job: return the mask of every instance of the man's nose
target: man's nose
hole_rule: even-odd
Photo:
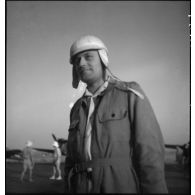
[[[80,57],[79,66],[85,66],[86,65],[86,61],[84,57]]]

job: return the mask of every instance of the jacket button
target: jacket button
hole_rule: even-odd
[[[115,117],[115,114],[113,112],[111,116],[114,117]]]

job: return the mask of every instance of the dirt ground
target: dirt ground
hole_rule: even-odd
[[[55,180],[49,180],[49,178],[52,174],[52,168],[51,164],[36,164],[34,168],[33,177],[34,181],[30,183],[27,179],[28,174],[23,182],[20,181],[20,176],[22,169],[22,164],[20,163],[10,163],[6,162],[6,193],[43,193],[47,194],[54,193],[63,193],[64,191],[63,180],[59,181]],[[173,164],[169,164],[165,166],[166,176],[166,180],[169,192],[169,193],[180,194],[190,194],[190,175],[189,171],[184,171],[183,167],[180,165]],[[61,169],[63,170],[63,165],[61,165]]]

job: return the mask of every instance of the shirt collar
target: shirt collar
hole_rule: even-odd
[[[108,86],[109,81],[109,77],[99,88],[93,95],[86,87],[86,89],[84,95],[84,96],[88,96],[95,97],[99,95],[104,91],[105,91],[105,90]]]
[[[104,96],[104,94],[108,92],[113,88],[115,84],[115,80],[113,79],[111,78],[113,77],[109,77],[104,83],[103,86],[107,80],[107,85],[106,83],[107,87],[97,96]],[[82,98],[81,99],[81,104],[85,103],[83,104],[87,105],[87,97],[90,97],[88,96],[87,96],[86,91],[88,91],[86,87],[85,93],[84,91]]]

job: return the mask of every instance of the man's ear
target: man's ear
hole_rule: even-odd
[[[72,83],[73,88],[77,89],[78,85],[80,81],[80,78],[76,70],[76,68],[73,64],[72,71],[72,80],[73,78]]]

